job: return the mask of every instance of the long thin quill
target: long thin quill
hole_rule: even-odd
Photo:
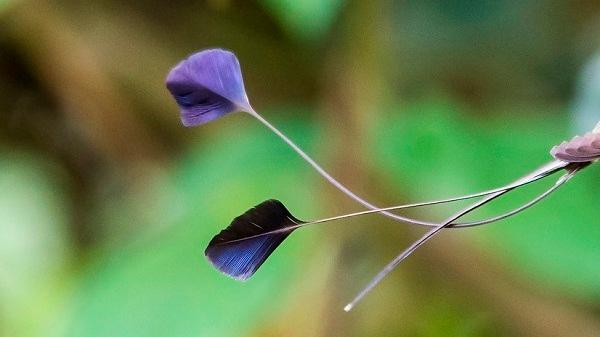
[[[456,213],[434,228],[429,231],[403,251],[398,255],[379,272],[357,295],[353,300],[344,307],[344,311],[348,312],[361,300],[380,282],[405,259],[413,253],[418,248],[441,231],[444,228],[454,221],[460,218],[476,209],[509,192],[514,189],[508,189],[487,196],[481,200],[467,207]],[[583,165],[577,165],[572,168],[566,177],[561,177],[557,183],[559,186],[562,184],[578,171],[582,168],[588,165],[588,162]],[[516,181],[526,181],[531,178],[531,174]]]
[[[412,224],[433,227],[435,227],[439,224],[419,220],[388,212],[391,210],[405,208],[407,207],[395,207],[381,208],[369,202],[357,195],[334,178],[289,138],[254,110],[247,112],[257,119],[286,143],[323,177],[334,186],[342,192],[360,204],[364,206],[373,212],[380,213],[397,221]],[[565,167],[568,163],[559,160],[555,160],[535,171],[537,175],[531,177],[531,181],[525,181],[519,183],[523,185],[544,177],[557,171]],[[474,195],[425,203],[422,205],[430,205],[455,201],[469,199],[488,194],[496,193],[487,191]],[[456,228],[461,227],[461,224],[451,224],[446,228]],[[419,206],[410,206],[414,208]]]
[[[276,248],[293,230],[306,226],[379,212],[375,210],[358,212],[311,221],[303,221],[292,216],[282,203],[276,200],[268,200],[256,206],[240,216],[235,218],[229,226],[211,240],[205,252],[206,256],[215,267],[230,276],[239,280],[244,280],[252,276]],[[463,226],[472,226],[497,221],[518,213],[537,203],[567,181],[563,176],[556,185],[526,204],[505,214],[488,219],[463,224]],[[516,183],[494,190],[487,194],[474,194],[479,196],[488,195],[492,196],[512,190],[525,183],[529,183],[533,179],[540,179],[539,169]],[[387,209],[401,209],[424,206],[437,203],[436,201],[396,206]],[[470,196],[446,199],[456,201]]]

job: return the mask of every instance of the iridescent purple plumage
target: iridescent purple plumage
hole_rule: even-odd
[[[245,91],[239,62],[234,54],[228,51],[220,49],[210,49],[193,54],[172,68],[166,79],[166,86],[176,101],[180,109],[182,123],[186,126],[194,126],[203,124],[235,111],[248,111],[252,110]]]

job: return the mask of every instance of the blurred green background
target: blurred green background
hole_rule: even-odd
[[[388,260],[423,232],[423,228],[399,224],[377,215],[296,231],[249,281],[241,284],[216,272],[202,255],[207,242],[235,216],[272,196],[283,201],[298,218],[311,219],[362,209],[329,185],[265,128],[246,114],[235,114],[190,130],[180,124],[177,108],[163,85],[169,68],[194,51],[218,45],[234,51],[240,59],[250,100],[258,111],[296,141],[351,189],[382,206],[476,192],[509,182],[549,160],[548,149],[564,139],[593,128],[600,115],[600,4],[596,1],[363,1],[325,0],[193,1],[189,0],[132,2],[0,0],[0,337],[55,336],[600,336],[600,169],[592,166],[540,205],[516,217],[491,225],[465,230],[447,230],[405,262],[350,314],[341,308]],[[478,212],[477,217],[493,215],[515,206],[553,183],[548,180]],[[436,221],[451,213],[457,206],[415,210],[412,215]]]

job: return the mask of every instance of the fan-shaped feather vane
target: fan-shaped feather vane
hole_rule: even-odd
[[[558,145],[553,147],[551,151],[552,156],[560,160],[568,162],[588,162],[600,159],[600,133],[591,132],[581,136],[577,136],[569,141],[565,141]]]
[[[222,272],[238,280],[245,280],[253,275],[256,271],[287,236],[299,225],[305,222],[295,218],[280,201],[272,199],[261,203],[234,219],[231,224],[212,239],[205,251],[205,255],[214,266]]]
[[[240,110],[252,111],[245,91],[239,62],[234,54],[228,51],[220,49],[210,49],[193,54],[175,66],[169,73],[166,80],[166,86],[176,101],[180,108],[182,123],[186,126],[193,126],[206,123],[229,113]]]

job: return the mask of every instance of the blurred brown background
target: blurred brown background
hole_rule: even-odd
[[[549,160],[548,149],[564,139],[592,129],[600,117],[600,3],[593,1],[350,1],[346,0],[174,1],[117,2],[0,0],[0,336],[600,336],[600,210],[598,204],[600,170],[592,166],[539,206],[500,223],[466,230],[447,230],[405,262],[350,314],[341,309],[373,274],[424,230],[376,215],[297,231],[249,281],[242,284],[217,273],[203,257],[204,245],[235,216],[263,200],[278,197],[300,218],[311,219],[362,209],[326,183],[267,129],[245,114],[234,114],[191,130],[180,125],[177,107],[163,86],[169,68],[196,50],[218,46],[234,51],[240,60],[248,93],[254,107],[309,152],[338,179],[380,206],[453,196],[495,187],[518,177]],[[551,181],[532,187],[475,214],[474,219],[493,215],[516,206],[548,186]],[[410,215],[440,221],[458,205],[416,210]]]

